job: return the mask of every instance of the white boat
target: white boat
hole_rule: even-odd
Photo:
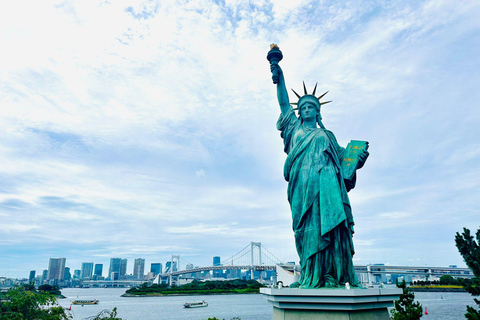
[[[184,308],[192,308],[203,307],[207,307],[208,305],[208,304],[204,299],[203,301],[197,302],[188,302],[184,304]]]
[[[71,301],[72,304],[79,305],[92,305],[100,303],[98,302],[100,301],[95,299],[85,300],[80,300],[79,299]]]

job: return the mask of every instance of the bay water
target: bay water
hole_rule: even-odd
[[[238,317],[244,320],[271,320],[272,314],[272,307],[263,295],[259,294],[198,295],[182,296],[142,297],[120,297],[127,290],[123,288],[67,288],[62,290],[62,294],[68,298],[58,300],[59,305],[66,308],[70,308],[75,320],[80,320],[97,314],[105,309],[111,310],[116,306],[120,318],[127,320],[144,320],[167,319],[178,320],[205,320],[214,317],[227,320]],[[422,319],[441,320],[450,320],[465,319],[466,305],[475,306],[472,296],[465,292],[416,292],[415,299],[422,304],[424,312],[426,306],[428,314],[423,316]],[[96,305],[71,305],[70,301],[75,299],[97,299],[101,302]],[[208,301],[208,307],[196,308],[182,308],[185,302],[203,301]]]

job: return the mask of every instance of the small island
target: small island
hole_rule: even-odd
[[[413,284],[409,286],[409,289],[414,292],[465,292],[463,285],[466,284],[471,284],[473,283],[471,279],[456,279],[449,275],[443,275],[439,280],[435,281],[418,281]]]
[[[166,284],[156,284],[150,285],[146,283],[134,288],[128,289],[121,297],[138,297],[155,296],[178,295],[197,295],[220,294],[246,294],[259,293],[259,288],[266,287],[255,280],[246,280],[234,279],[236,280],[218,281],[207,281],[203,282],[196,280],[184,285],[170,287]]]

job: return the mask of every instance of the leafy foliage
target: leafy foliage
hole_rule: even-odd
[[[64,310],[64,309],[56,305],[56,298],[51,294],[44,292],[38,292],[30,285],[25,285],[21,286],[17,286],[10,289],[7,292],[0,295],[0,319],[5,320],[28,320],[33,319],[56,320],[65,320],[69,319]]]
[[[57,285],[52,286],[48,284],[43,284],[38,287],[38,291],[42,292],[46,292],[53,295],[61,295],[61,292],[59,286]]]
[[[419,302],[414,301],[415,296],[407,287],[405,281],[399,284],[397,281],[397,287],[402,289],[403,291],[398,300],[395,301],[391,319],[394,320],[416,320],[422,318],[422,307]]]
[[[462,234],[456,233],[455,238],[455,242],[458,249],[468,267],[472,270],[475,276],[473,279],[468,282],[462,279],[462,284],[465,290],[474,296],[480,296],[480,250],[479,246],[480,240],[480,229],[478,229],[475,236],[476,241],[468,228],[464,228]],[[480,320],[480,312],[472,307],[467,305],[467,312],[464,316],[469,320]],[[474,300],[477,305],[480,305],[480,301],[476,298]]]
[[[437,281],[416,281],[415,284],[410,286],[409,289],[416,288],[421,288],[426,287],[433,288],[437,287],[450,288],[462,288],[467,285],[475,285],[475,280],[466,278],[460,279],[455,278],[449,275],[444,275]]]
[[[194,293],[199,294],[232,293],[258,293],[260,287],[264,286],[254,280],[243,280],[235,279],[237,280],[221,281],[210,281],[202,282],[195,280],[190,283],[181,286],[169,287],[165,284],[154,284],[150,286],[146,283],[144,283],[138,287],[129,289],[125,292],[128,294],[140,295],[159,294],[190,294]]]
[[[444,275],[442,276],[441,276],[439,281],[440,285],[459,285],[460,283],[460,281],[456,279],[449,275]]]
[[[122,318],[117,317],[117,309],[115,306],[111,312],[109,312],[109,315],[103,316],[97,316],[92,320],[108,320],[106,319],[115,320],[122,320]]]

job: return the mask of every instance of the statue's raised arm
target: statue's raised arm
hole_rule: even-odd
[[[277,84],[277,96],[281,111],[284,116],[288,114],[288,113],[292,108],[290,104],[284,78],[283,72],[281,68],[278,63],[282,60],[283,56],[277,45],[271,44],[271,49],[267,55],[267,58],[270,63],[270,69],[272,73],[272,79],[274,84]]]

